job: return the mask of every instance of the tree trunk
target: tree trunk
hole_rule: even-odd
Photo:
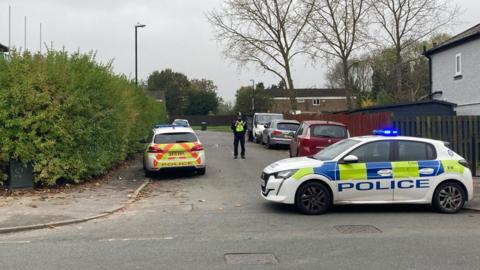
[[[349,76],[349,71],[347,59],[342,59],[342,67],[343,79],[343,83],[346,95],[346,100],[347,110],[352,110],[352,89]]]
[[[288,93],[290,101],[290,109],[292,110],[296,110],[297,108],[296,98],[294,90],[294,86],[289,63],[287,60],[286,63],[285,68],[287,80],[287,85]]]
[[[395,100],[395,102],[400,102],[403,95],[402,79],[402,68],[403,60],[401,54],[401,49],[397,47],[396,50],[396,61],[395,65],[396,65],[395,69],[395,73],[396,93],[394,94]]]

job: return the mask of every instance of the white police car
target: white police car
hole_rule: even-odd
[[[473,199],[473,184],[471,172],[463,158],[448,148],[442,141],[413,137],[397,136],[397,131],[375,131],[376,136],[355,137],[343,140],[326,148],[314,156],[284,159],[267,166],[262,173],[261,194],[266,200],[288,204],[295,204],[303,214],[323,214],[333,204],[393,204],[397,203],[432,204],[435,209],[444,213],[456,213],[462,208],[465,202]]]

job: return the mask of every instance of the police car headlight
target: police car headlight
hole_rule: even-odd
[[[285,179],[289,178],[295,174],[298,170],[299,169],[295,169],[291,170],[281,171],[274,174],[275,178],[281,178]]]

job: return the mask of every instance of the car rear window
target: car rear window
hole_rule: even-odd
[[[295,123],[278,123],[277,125],[277,129],[281,130],[296,131],[298,130],[299,124]]]
[[[434,148],[431,144],[421,142],[405,141],[398,141],[398,161],[405,161],[428,160],[432,160],[436,159],[436,152]]]
[[[339,138],[347,138],[347,130],[346,128],[342,126],[330,125],[316,125],[311,127],[311,136],[316,137],[320,137]]]
[[[154,139],[154,143],[157,144],[165,144],[180,143],[195,142],[198,140],[195,134],[193,133],[165,133],[163,134],[157,134]]]

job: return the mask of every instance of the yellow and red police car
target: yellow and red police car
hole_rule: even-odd
[[[393,204],[397,203],[430,204],[438,211],[444,213],[456,213],[463,207],[465,202],[473,199],[473,186],[472,175],[467,163],[463,158],[448,148],[443,141],[413,137],[398,136],[398,131],[392,130],[375,131],[374,136],[355,137],[343,140],[326,148],[314,156],[280,160],[266,167],[261,175],[261,194],[266,200],[288,204],[294,204],[303,214],[321,214],[326,212],[332,204]]]
[[[190,169],[194,170],[201,175],[205,174],[206,170],[206,161],[205,152],[202,144],[195,133],[190,127],[175,125],[156,125],[153,130],[151,138],[145,149],[143,163],[146,176],[149,176],[154,173],[166,169]]]

